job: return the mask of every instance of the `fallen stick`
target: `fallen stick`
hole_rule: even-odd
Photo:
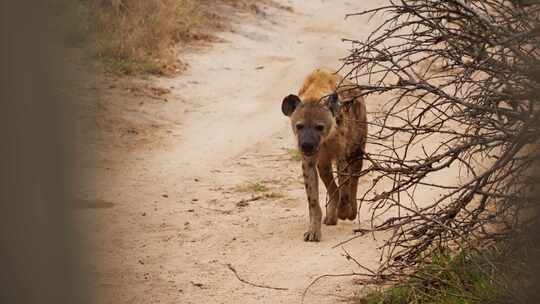
[[[240,277],[236,269],[230,264],[226,264],[229,269],[234,273],[238,280],[246,284],[257,287],[262,288],[278,290],[288,290],[288,288],[274,287],[269,286],[265,285],[262,285],[250,282]]]
[[[258,195],[260,196],[255,196],[248,199],[243,199],[237,202],[236,205],[236,206],[240,207],[244,207],[248,205],[248,203],[254,201],[259,200],[265,197],[265,195]]]

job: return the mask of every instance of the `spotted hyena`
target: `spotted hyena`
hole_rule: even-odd
[[[312,72],[306,77],[298,95],[291,94],[285,97],[282,102],[282,112],[291,119],[292,128],[302,155],[302,166],[304,181],[308,199],[310,224],[309,229],[304,235],[304,241],[319,241],[321,236],[321,226],[322,212],[319,204],[318,175],[323,180],[330,198],[324,223],[328,225],[337,225],[338,218],[343,220],[347,219],[354,220],[357,215],[357,200],[358,174],[362,168],[362,159],[365,148],[367,132],[367,122],[365,102],[362,97],[358,97],[358,90],[355,86],[333,71],[321,68]],[[337,186],[333,176],[332,163],[336,164],[339,187]]]

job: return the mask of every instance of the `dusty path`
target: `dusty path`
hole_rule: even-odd
[[[150,108],[150,114],[172,123],[167,144],[155,149],[122,154],[111,152],[103,167],[93,169],[94,183],[82,191],[87,199],[113,203],[112,207],[80,211],[81,219],[91,226],[88,252],[99,261],[89,266],[99,294],[99,303],[300,303],[301,295],[308,284],[319,275],[345,273],[357,268],[345,259],[341,248],[331,249],[333,245],[352,236],[352,230],[358,223],[342,222],[336,227],[323,227],[323,240],[319,243],[304,243],[301,237],[307,226],[307,209],[299,165],[290,151],[294,146],[287,120],[280,112],[281,97],[297,90],[305,74],[317,66],[339,67],[339,58],[347,54],[347,45],[340,38],[363,38],[376,23],[368,24],[365,18],[344,19],[344,13],[367,9],[386,1],[281,1],[282,5],[291,5],[294,12],[272,8],[266,9],[267,18],[241,16],[233,31],[220,35],[226,40],[206,52],[186,55],[191,68],[177,79],[156,79],[158,85],[173,88],[168,103]],[[360,290],[349,277],[322,280],[309,291],[305,303],[333,303]],[[367,236],[343,246],[362,263],[373,266],[377,261],[376,241]],[[255,283],[288,289],[280,290],[260,288],[240,282],[227,265],[232,265],[243,279]],[[367,208],[363,208],[359,218],[367,219]],[[378,100],[368,102],[368,108],[376,107]]]

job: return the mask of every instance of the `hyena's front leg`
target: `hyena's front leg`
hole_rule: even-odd
[[[332,172],[332,165],[330,161],[325,162],[319,162],[318,167],[319,175],[323,181],[326,187],[327,192],[330,197],[326,210],[326,216],[323,222],[327,225],[336,225],[338,220],[337,215],[337,207],[339,200],[339,191],[334,179]]]
[[[319,203],[318,180],[317,170],[315,162],[315,159],[311,158],[304,157],[302,164],[303,174],[306,190],[308,200],[309,210],[309,216],[310,220],[309,229],[304,235],[304,241],[319,241],[321,236],[321,227],[322,211]]]

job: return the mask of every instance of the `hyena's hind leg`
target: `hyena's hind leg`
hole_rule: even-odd
[[[348,219],[351,220],[355,220],[359,211],[357,199],[358,184],[363,165],[363,156],[364,146],[360,145],[349,159],[351,177],[350,178],[350,199],[351,207]]]
[[[348,219],[353,211],[350,209],[352,208],[351,201],[351,187],[352,189],[351,168],[349,162],[345,159],[339,159],[337,162],[339,189],[338,218],[343,220]]]
[[[351,164],[350,191],[350,200],[351,208],[348,217],[349,220],[353,220],[357,218],[357,213],[359,212],[358,208],[357,195],[359,181],[359,177],[361,170],[362,172],[362,167],[363,163],[361,159],[355,161]]]

